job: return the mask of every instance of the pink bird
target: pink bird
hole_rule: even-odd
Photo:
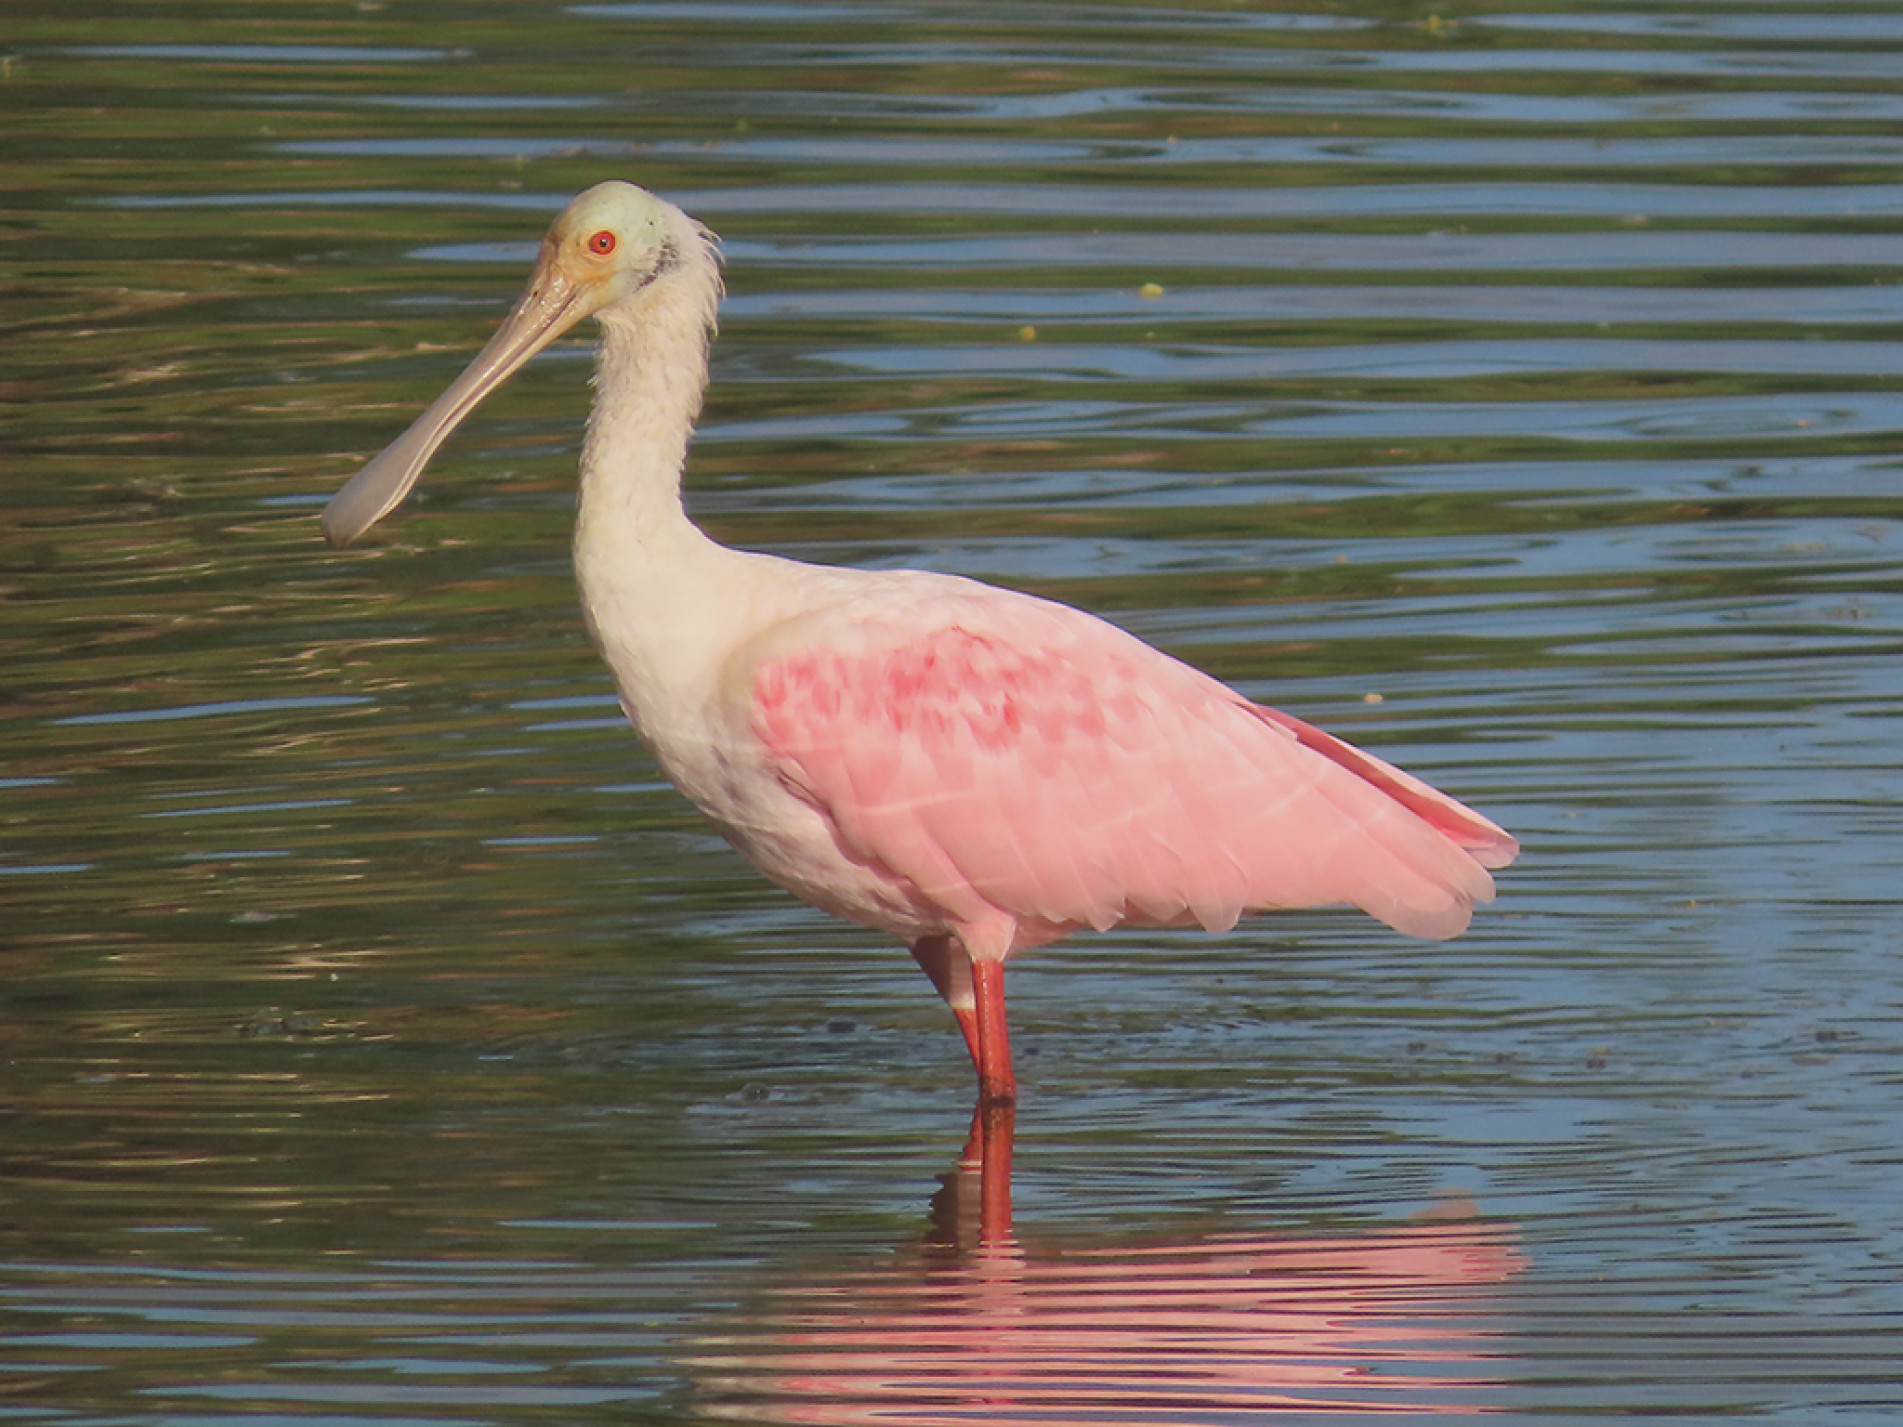
[[[615,677],[624,710],[673,782],[764,875],[820,909],[900,937],[957,1018],[979,1076],[980,1106],[1014,1102],[1002,973],[1009,956],[1085,928],[1198,926],[1224,932],[1246,913],[1350,903],[1406,934],[1445,939],[1463,930],[1518,846],[1501,828],[1409,775],[1287,715],[1259,705],[1106,622],[1067,606],[937,573],[818,567],[719,546],[686,518],[679,487],[704,388],[721,282],[716,238],[679,209],[626,182],[606,182],[575,198],[546,235],[529,285],[489,344],[424,414],[338,493],[323,514],[327,537],[346,545],[402,503],[435,450],[485,395],[556,337],[590,314],[600,321],[595,400],[582,457],[574,561],[586,623]]]

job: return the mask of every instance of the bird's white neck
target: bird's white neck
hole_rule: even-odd
[[[709,261],[706,272],[686,269],[624,306],[603,310],[599,315],[602,335],[594,378],[596,393],[583,452],[576,538],[578,554],[585,544],[606,541],[625,556],[696,533],[681,504],[681,478],[688,446],[707,381],[707,351],[712,309],[718,294],[718,278]]]
[[[574,552],[581,603],[597,645],[613,671],[628,713],[657,746],[666,743],[669,711],[699,679],[729,640],[720,624],[735,569],[755,559],[720,547],[689,521],[682,505],[681,482],[687,449],[706,383],[708,342],[720,286],[714,251],[696,229],[677,266],[631,299],[599,313],[603,337],[596,358],[596,395],[583,453]]]

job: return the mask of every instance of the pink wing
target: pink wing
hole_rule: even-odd
[[[846,620],[755,670],[752,723],[785,783],[824,814],[847,856],[905,878],[952,923],[973,955],[999,956],[1085,926],[1198,924],[1225,931],[1246,911],[1352,903],[1407,934],[1455,936],[1494,889],[1485,868],[1510,862],[1518,847],[1501,829],[1416,779],[1284,714],[1258,705],[1092,616],[1025,597],[987,591],[908,604],[879,623]]]

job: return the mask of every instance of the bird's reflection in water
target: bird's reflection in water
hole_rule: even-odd
[[[1489,1372],[1489,1287],[1512,1277],[1522,1265],[1511,1231],[1455,1205],[1381,1231],[1289,1237],[1223,1237],[1157,1244],[1042,1248],[1018,1242],[1009,1227],[1009,1112],[982,1127],[935,1199],[929,1241],[905,1255],[774,1291],[758,1315],[693,1355],[705,1413],[726,1420],[824,1424],[971,1424],[1232,1423],[1294,1412],[1478,1412],[1497,1385]]]

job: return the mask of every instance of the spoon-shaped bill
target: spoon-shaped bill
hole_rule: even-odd
[[[491,340],[452,383],[407,430],[368,463],[330,500],[322,515],[323,532],[334,545],[348,545],[401,504],[413,488],[430,458],[460,423],[491,392],[534,355],[587,313],[582,290],[558,269],[545,262]]]

